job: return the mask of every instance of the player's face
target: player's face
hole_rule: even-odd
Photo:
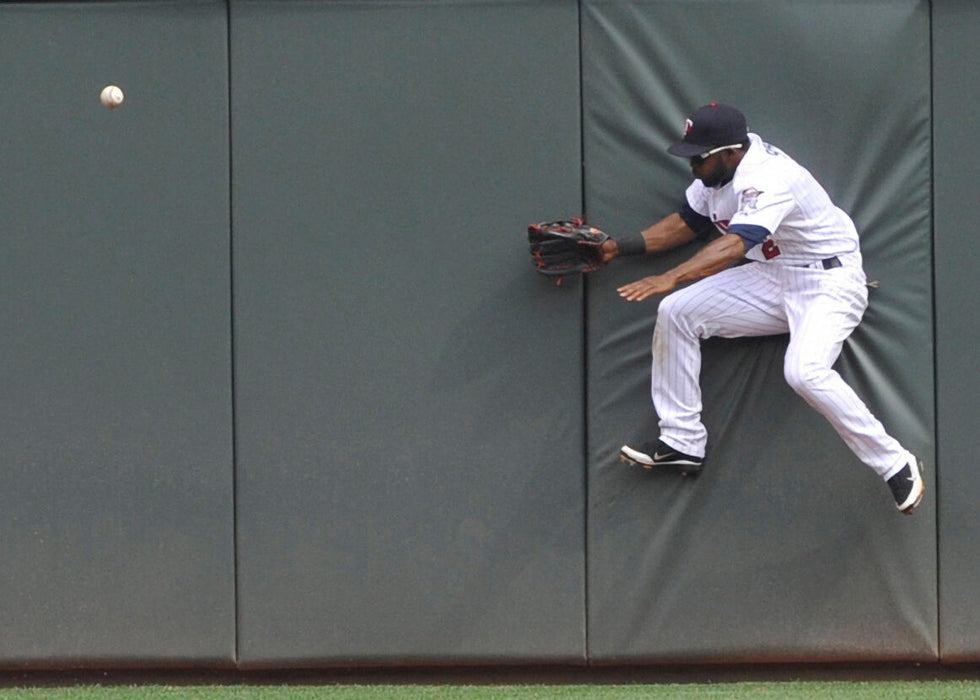
[[[720,187],[728,183],[734,175],[734,167],[729,165],[725,157],[725,152],[717,152],[704,158],[697,156],[690,159],[690,163],[693,175],[702,181],[705,186],[711,188]]]

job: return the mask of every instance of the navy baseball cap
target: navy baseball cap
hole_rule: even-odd
[[[698,109],[693,116],[686,120],[685,132],[682,140],[667,149],[670,154],[687,158],[697,156],[713,149],[740,144],[747,140],[747,129],[745,117],[738,109],[724,104],[712,103]]]

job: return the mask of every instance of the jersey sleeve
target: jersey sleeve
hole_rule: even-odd
[[[694,180],[685,192],[685,202],[678,211],[679,215],[701,240],[717,230],[709,215],[709,192],[699,180]]]
[[[773,233],[762,226],[746,224],[735,224],[729,226],[728,232],[736,234],[742,238],[745,244],[746,251],[761,243]]]

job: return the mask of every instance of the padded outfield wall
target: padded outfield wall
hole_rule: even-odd
[[[161,666],[262,668],[415,664],[639,664],[778,661],[975,661],[980,659],[980,606],[976,605],[978,492],[972,466],[977,292],[970,245],[978,204],[971,192],[979,9],[965,0],[634,0],[230,0],[0,4],[0,194],[3,204],[0,360],[6,387],[0,467],[0,667]],[[711,444],[705,472],[694,481],[629,469],[615,459],[619,444],[654,432],[647,356],[657,305],[620,302],[617,285],[673,264],[692,251],[618,263],[589,278],[556,285],[532,272],[522,232],[528,221],[583,213],[613,234],[630,233],[677,207],[688,177],[683,163],[664,154],[691,109],[713,99],[740,105],[756,131],[806,164],[859,224],[869,276],[881,283],[837,367],[893,433],[926,460],[930,486],[924,506],[912,519],[896,514],[886,488],[785,384],[780,366],[786,338],[706,342],[702,379]],[[104,84],[121,84],[128,100],[112,112],[97,101]]]

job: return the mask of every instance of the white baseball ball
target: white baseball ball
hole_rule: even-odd
[[[117,85],[108,85],[101,91],[100,99],[103,105],[108,108],[113,109],[119,107],[123,102],[125,98],[123,91]]]

